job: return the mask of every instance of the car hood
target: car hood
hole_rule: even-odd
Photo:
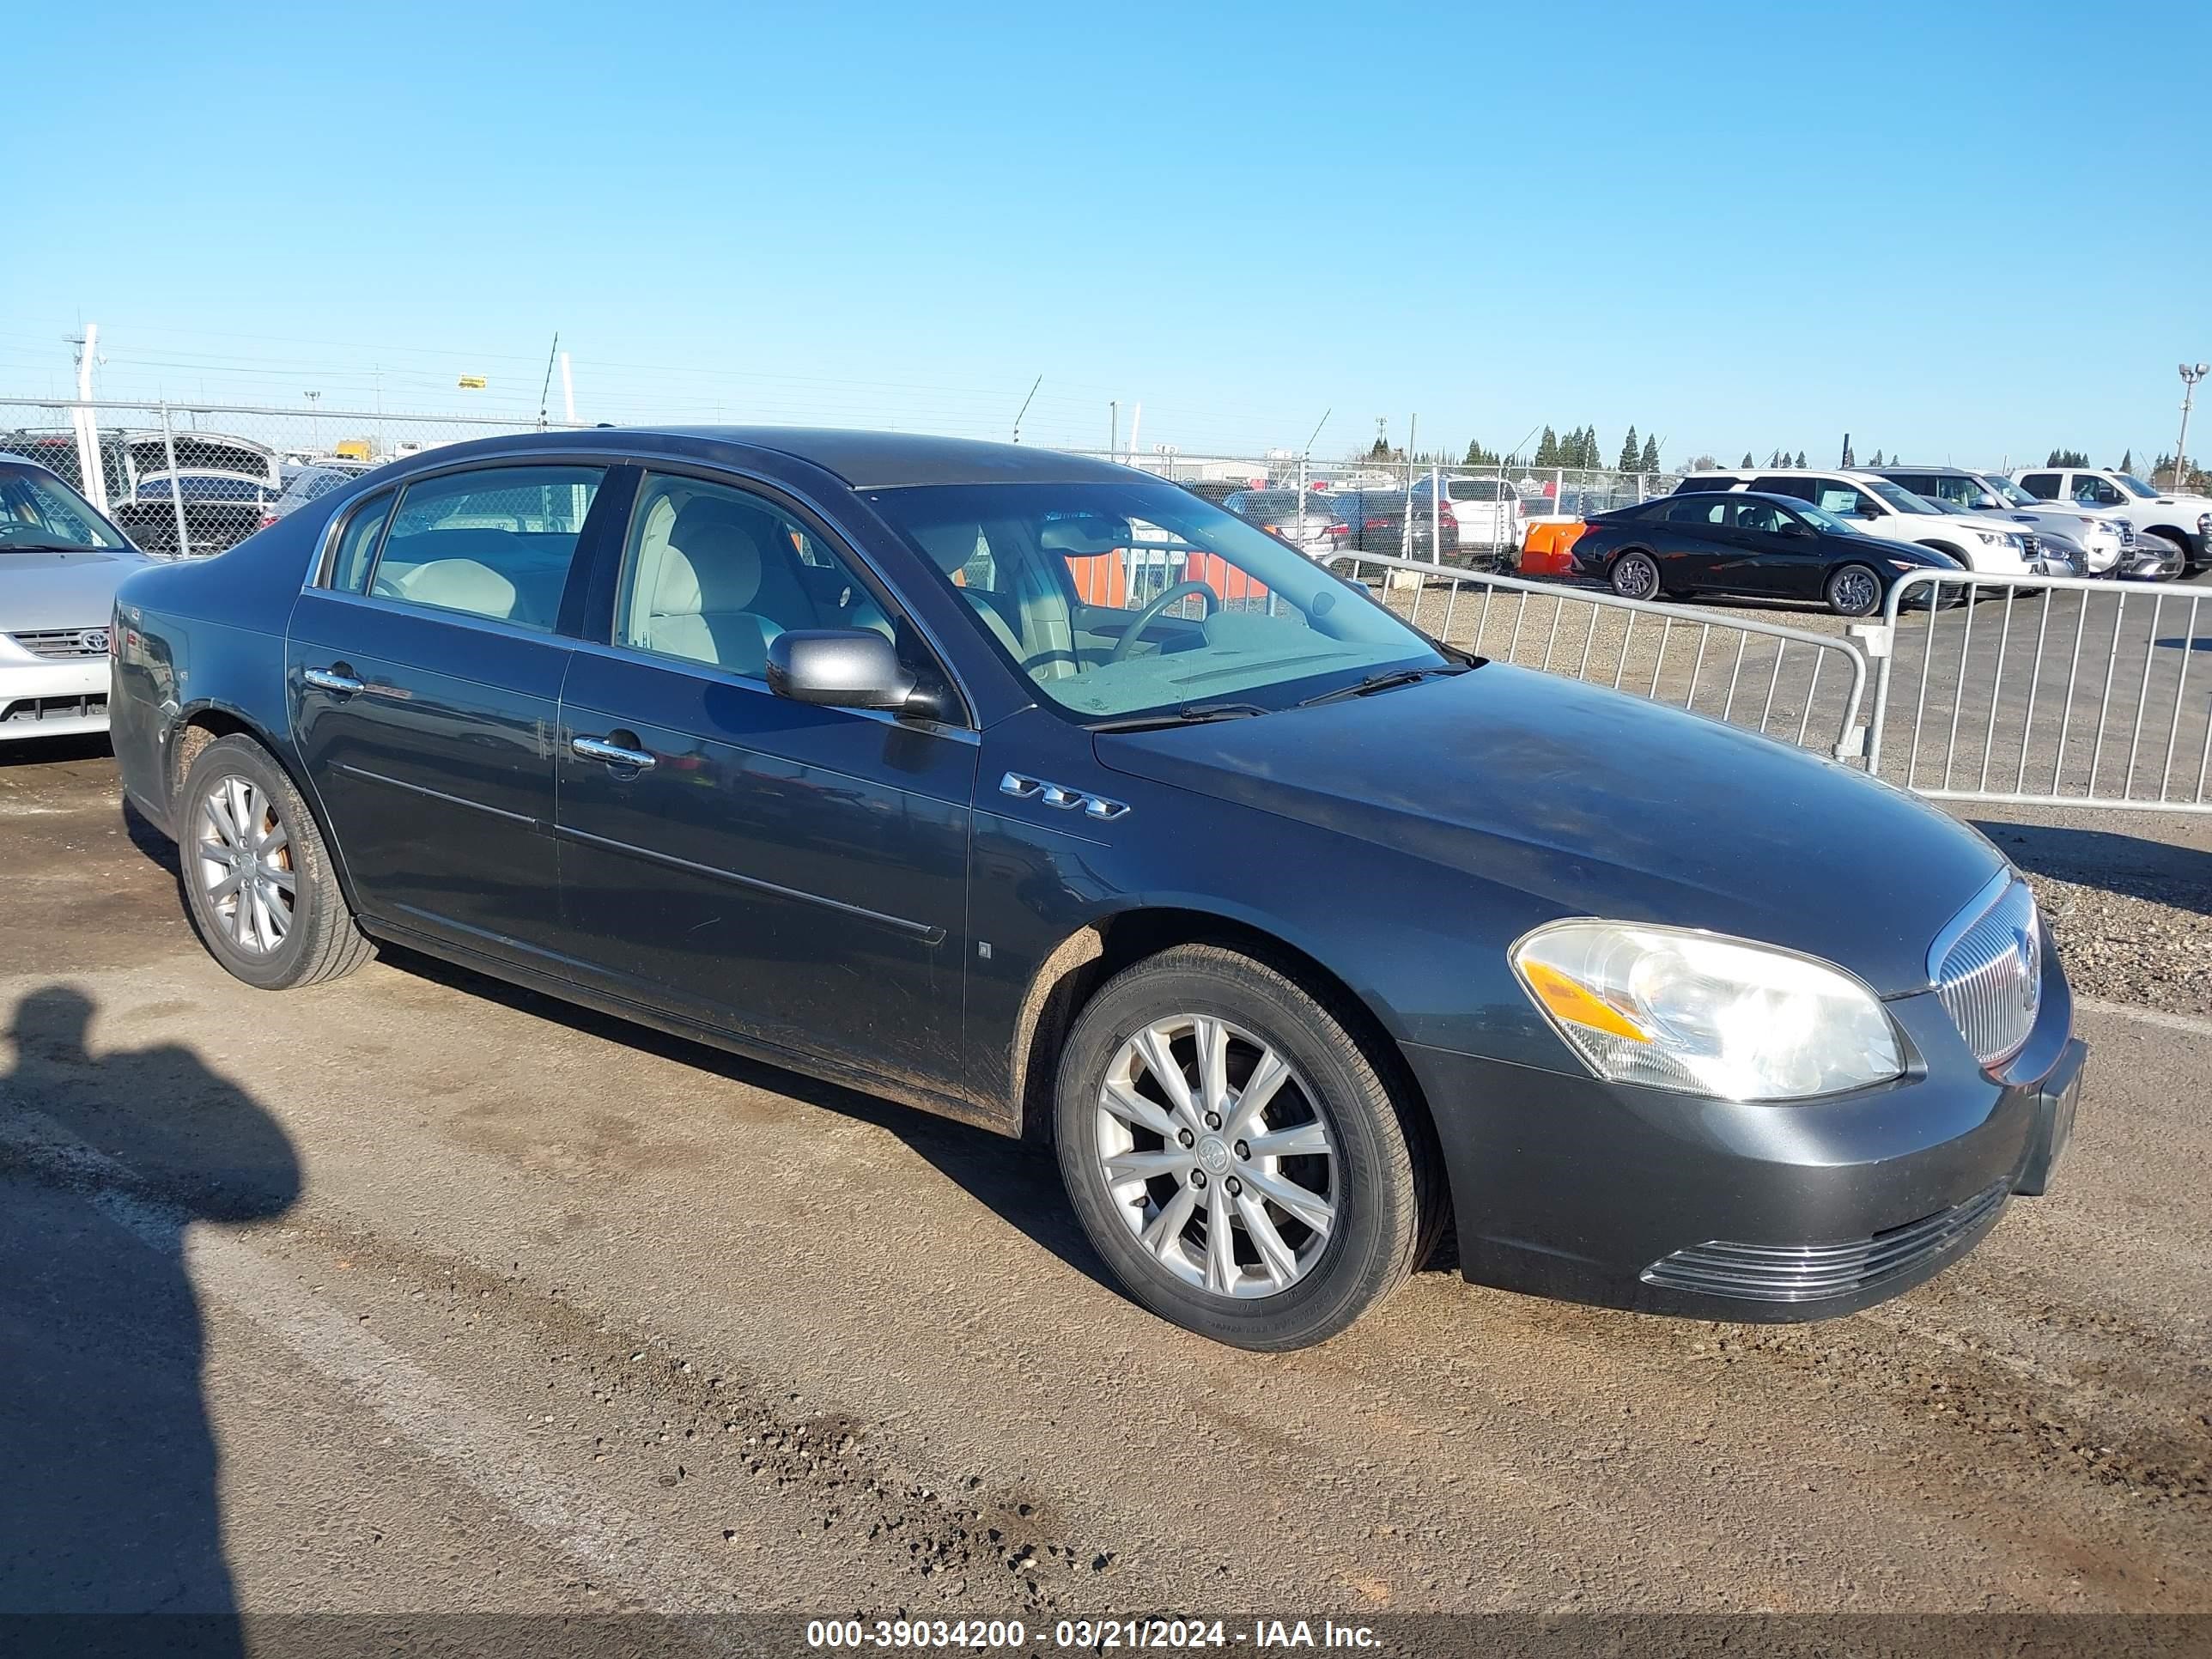
[[[0,624],[11,633],[106,626],[111,616],[115,589],[124,578],[145,564],[141,556],[105,550],[0,552]]]
[[[1609,690],[1491,663],[1459,676],[1310,708],[1096,739],[1104,766],[1396,848],[1436,866],[1541,897],[1564,915],[1593,915],[1694,927],[1765,941],[1838,963],[1887,996],[1925,989],[1930,941],[2005,862],[1984,837],[1910,795],[1794,747]]]

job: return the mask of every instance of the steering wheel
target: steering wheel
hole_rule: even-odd
[[[1203,616],[1210,617],[1221,608],[1221,601],[1211,588],[1200,581],[1184,580],[1168,587],[1136,613],[1106,658],[1107,665],[1124,661],[1145,629],[1172,605],[1187,597],[1198,594],[1204,597]]]

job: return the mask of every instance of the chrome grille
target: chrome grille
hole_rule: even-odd
[[[107,653],[107,635],[105,626],[95,625],[84,628],[17,632],[9,635],[15,642],[33,654],[46,658],[70,658],[100,656]]]
[[[1790,1303],[1811,1301],[1860,1291],[1919,1267],[1966,1238],[1999,1213],[2008,1196],[2008,1183],[1999,1182],[1954,1207],[1868,1237],[1833,1243],[1787,1246],[1758,1245],[1717,1240],[1675,1252],[1647,1267],[1640,1277],[1656,1286],[1713,1296]]]
[[[1972,1051],[1985,1066],[2010,1058],[2026,1042],[2039,1008],[2041,970],[2040,924],[2032,892],[2023,879],[2007,874],[1982,891],[1939,937],[1930,954],[1930,975],[1944,1006]]]
[[[2041,556],[2042,547],[2040,538],[2033,533],[2023,532],[2021,536],[2021,554],[2024,560],[2032,561]]]
[[[2136,543],[2136,534],[2133,526],[2126,520],[2118,520],[2118,525],[2121,545],[2124,548],[2132,548]]]

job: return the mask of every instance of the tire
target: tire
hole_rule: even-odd
[[[1869,566],[1856,563],[1842,566],[1830,574],[1825,587],[1826,601],[1832,612],[1843,617],[1861,617],[1875,614],[1881,606],[1883,592],[1879,574]]]
[[[2161,543],[2181,562],[2174,580],[2184,580],[2197,573],[2203,566],[2203,562],[2197,558],[2188,543],[2179,537],[2160,532],[2143,532],[2143,539]]]
[[[1362,1044],[1297,981],[1259,960],[1223,947],[1193,945],[1173,948],[1121,971],[1085,1007],[1071,1030],[1057,1075],[1054,1124],[1059,1161],[1073,1205],[1089,1237],[1135,1301],[1162,1317],[1223,1344],[1263,1352],[1299,1349],[1339,1334],[1395,1289],[1427,1254],[1444,1219],[1445,1200],[1425,1124],[1410,1118],[1404,1087],[1395,1093]],[[1184,1113],[1146,1059],[1146,1046],[1178,1074],[1187,1097],[1204,1075],[1201,1025],[1219,1033],[1223,1112],[1206,1119],[1203,1091]],[[1237,1121],[1237,1101],[1272,1059],[1285,1070],[1249,1122]],[[1107,1158],[1128,1158],[1151,1170],[1114,1182]],[[1219,1262],[1212,1246],[1218,1218],[1227,1217],[1228,1261]]]
[[[179,793],[177,810],[179,875],[186,911],[204,948],[234,976],[260,989],[284,990],[321,982],[350,973],[374,956],[374,945],[360,932],[337,884],[319,824],[281,766],[254,740],[234,733],[210,743],[195,757]],[[256,836],[283,839],[249,861],[255,876],[240,880],[242,856],[234,853],[242,817]]]
[[[1632,599],[1656,600],[1662,597],[1659,574],[1654,560],[1641,551],[1630,550],[1622,554],[1614,560],[1607,573],[1610,585],[1617,595]]]

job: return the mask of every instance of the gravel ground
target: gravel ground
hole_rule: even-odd
[[[0,763],[0,1467],[40,1507],[0,1498],[0,1609],[142,1602],[263,1613],[780,1609],[801,1614],[1120,1616],[1152,1609],[1341,1618],[1436,1612],[2212,1612],[2212,1128],[2201,1107],[2212,1024],[2096,1004],[2079,1021],[2097,1056],[2075,1144],[2051,1197],[2015,1205],[1976,1253],[1929,1285],[1849,1320],[1766,1328],[1656,1320],[1486,1292],[1432,1268],[1344,1340],[1302,1355],[1243,1355],[1163,1327],[1116,1291],[1072,1224],[1048,1154],[397,955],[337,984],[276,997],[249,991],[209,963],[180,919],[167,849],[125,830],[102,753]],[[2075,956],[2142,904],[2184,923],[2211,860],[2201,822],[1974,812],[2050,892]],[[2170,954],[2079,972],[2093,997],[2179,982]],[[2116,1651],[2110,1625],[2040,1624],[2036,1653]]]

